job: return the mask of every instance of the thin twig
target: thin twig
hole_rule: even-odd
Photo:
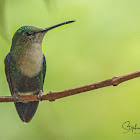
[[[140,71],[135,71],[137,72],[133,72],[125,75],[119,76],[114,76],[113,78],[109,79],[108,79],[104,81],[99,82],[87,85],[75,88],[62,91],[55,92],[51,92],[51,90],[48,94],[44,94],[42,97],[42,100],[56,101],[54,100],[69,96],[84,92],[94,90],[96,89],[105,87],[113,85],[114,86],[116,86],[121,83],[135,78],[140,77]],[[17,100],[17,102],[30,101],[39,101],[39,100],[37,95],[30,95],[26,96],[19,96]],[[13,98],[11,97],[13,96],[1,96],[0,98],[0,102],[14,102]]]

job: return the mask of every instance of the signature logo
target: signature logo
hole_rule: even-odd
[[[126,133],[130,132],[136,134],[140,134],[140,126],[139,128],[137,124],[133,124],[133,125],[129,122],[131,121],[127,121],[122,124],[122,127],[125,131],[122,133]]]

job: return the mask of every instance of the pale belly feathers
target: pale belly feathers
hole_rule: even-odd
[[[43,54],[42,49],[40,45],[41,44],[36,43],[35,45],[34,43],[34,46],[29,47],[25,52],[21,54],[20,60],[20,64],[19,62],[18,66],[21,72],[22,73],[27,76],[29,77],[33,77],[37,75],[40,71],[42,69],[43,63]]]

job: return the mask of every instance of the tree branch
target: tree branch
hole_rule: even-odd
[[[116,86],[121,83],[135,78],[140,77],[140,71],[135,71],[137,72],[133,72],[125,75],[119,76],[115,76],[111,79],[107,79],[107,80],[91,84],[75,88],[62,91],[55,92],[51,92],[51,90],[48,94],[44,94],[42,97],[42,100],[56,101],[54,100],[69,96],[84,92],[94,90],[96,89],[105,87],[110,86]],[[26,96],[19,96],[17,102],[30,101],[39,101],[38,96],[36,95],[28,95]],[[13,98],[11,97],[13,96],[1,96],[0,98],[0,102],[14,102]]]

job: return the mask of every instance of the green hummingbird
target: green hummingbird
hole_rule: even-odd
[[[15,101],[14,103],[17,111],[20,118],[23,122],[27,123],[31,120],[35,113],[37,109],[39,102],[40,101],[21,102],[16,102],[18,97],[18,96],[27,95],[38,95],[38,97],[41,101],[41,99],[43,92],[43,87],[46,71],[46,60],[44,55],[42,51],[42,41],[45,34],[50,30],[59,26],[70,23],[74,22],[73,20],[65,22],[46,28],[43,29],[31,26],[24,26],[18,29],[14,35],[12,39],[12,43],[10,51],[8,54],[5,58],[4,63],[5,61],[5,71],[10,90],[12,96]]]

